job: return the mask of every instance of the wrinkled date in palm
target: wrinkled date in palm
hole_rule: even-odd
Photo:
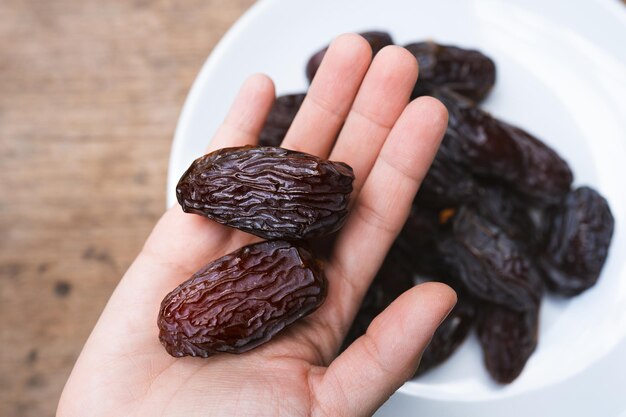
[[[205,216],[219,223],[268,239],[302,239],[325,236],[336,231],[345,223],[348,212],[348,205],[354,177],[353,171],[347,164],[329,161],[307,154],[276,147],[259,147],[246,146],[221,149],[197,159],[183,175],[177,186],[177,198],[184,211]]]
[[[162,302],[158,320],[159,338],[169,354],[176,357],[189,356],[207,357],[218,352],[239,353],[245,352],[268,341],[285,327],[316,310],[324,301],[327,290],[327,282],[320,267],[308,251],[284,241],[270,241],[247,246],[211,262],[166,296]]]

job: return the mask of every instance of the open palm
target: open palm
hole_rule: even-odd
[[[342,35],[332,43],[303,104],[282,146],[350,164],[355,172],[353,203],[349,219],[340,233],[325,269],[329,284],[328,298],[319,310],[282,332],[267,344],[242,355],[219,354],[206,359],[188,357],[176,359],[169,356],[159,342],[156,323],[160,302],[166,294],[205,264],[259,238],[220,225],[202,217],[183,213],[178,206],[167,211],[158,223],[141,252],[118,285],[83,350],[64,389],[56,415],[63,417],[106,416],[362,416],[372,414],[414,371],[432,334],[456,301],[453,290],[443,284],[427,283],[405,292],[372,323],[366,333],[336,358],[337,352],[364,295],[407,216],[416,191],[435,154],[446,126],[447,112],[435,99],[424,97],[409,103],[409,96],[417,76],[417,63],[413,56],[398,46],[385,47],[372,62],[369,44],[356,34]],[[211,142],[211,149],[255,143],[274,99],[273,83],[267,77],[257,74],[246,81],[223,124]]]

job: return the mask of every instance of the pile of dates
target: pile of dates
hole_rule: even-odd
[[[496,81],[495,62],[481,52],[427,41],[404,46],[419,62],[419,78],[411,96],[431,95],[442,101],[449,111],[449,125],[437,155],[414,201],[411,214],[371,286],[344,342],[344,347],[364,333],[372,320],[403,292],[415,285],[427,281],[442,281],[453,287],[458,295],[458,303],[437,331],[422,358],[417,376],[447,360],[475,327],[483,352],[485,366],[498,383],[510,383],[520,374],[537,345],[541,298],[546,290],[567,297],[576,296],[596,284],[606,258],[613,231],[614,220],[606,200],[591,187],[572,187],[573,177],[570,167],[554,150],[528,132],[494,117],[476,105],[489,93]],[[278,96],[261,135],[260,144],[268,146],[279,146],[305,97],[304,93]],[[360,34],[370,43],[374,54],[394,41],[388,33],[372,31]],[[325,53],[324,49],[312,56],[306,67],[306,75],[311,81]]]

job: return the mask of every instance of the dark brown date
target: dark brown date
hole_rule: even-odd
[[[573,176],[568,164],[553,150],[538,139],[523,130],[499,120],[474,105],[462,97],[449,91],[439,90],[434,95],[446,105],[449,113],[446,147],[447,157],[464,166],[474,175],[495,183],[503,183],[537,203],[546,205],[559,203],[570,188]]]
[[[435,208],[439,208],[452,207],[475,201],[478,196],[478,191],[480,187],[471,174],[469,169],[465,165],[458,163],[451,153],[450,142],[455,140],[446,134],[426,176],[421,184],[415,200],[417,204]]]
[[[295,321],[315,311],[324,301],[327,290],[327,282],[320,267],[307,250],[284,241],[269,241],[246,246],[208,264],[166,296],[162,302],[158,318],[159,338],[169,354],[175,357],[188,356],[206,357],[220,352],[243,353],[268,341],[283,329]]]
[[[450,277],[449,271],[438,249],[438,242],[441,238],[443,231],[440,222],[439,211],[413,204],[406,222],[396,240],[394,246],[394,250],[413,276],[417,275],[426,276],[432,279],[445,279]]]
[[[370,45],[372,49],[372,56],[376,55],[383,47],[394,44],[391,37],[387,32],[375,31],[368,31],[366,32],[359,33]],[[309,60],[306,67],[306,75],[310,83],[312,81],[317,71],[328,48],[327,46],[313,55]]]
[[[465,49],[454,46],[441,45],[431,41],[408,44],[404,47],[415,56],[419,64],[419,77],[412,94],[412,98],[429,94],[437,87],[446,87],[474,100],[479,101],[484,98],[495,84],[496,74],[496,68],[494,62],[488,57],[477,50]]]
[[[417,376],[431,369],[440,364],[450,357],[458,348],[467,337],[474,324],[476,313],[476,308],[472,299],[462,292],[457,292],[458,300],[455,306],[438,328],[434,334],[428,346],[423,353],[419,366],[415,375]]]
[[[573,296],[578,294],[594,285],[597,281],[608,254],[608,250],[612,237],[614,226],[614,219],[606,200],[594,190],[588,187],[580,187],[567,195],[562,205],[557,208],[554,213],[548,235],[547,245],[540,259],[540,264],[544,279],[550,289],[565,296]]]
[[[470,294],[478,298],[519,311],[535,309],[539,305],[542,292],[542,283],[534,264],[518,244],[506,235],[503,230],[481,217],[474,211],[467,208],[462,208],[457,211],[452,222],[452,235],[442,240],[438,246],[449,268],[454,272],[454,276],[461,281]]]
[[[478,197],[472,206],[480,216],[486,219],[501,229],[510,238],[519,244],[530,253],[534,252],[536,247],[540,241],[539,232],[531,216],[529,204],[514,193],[507,187],[491,186],[493,187],[484,187],[477,191]]]
[[[539,312],[538,308],[522,312],[516,312],[497,305],[483,307],[479,315],[477,330],[478,336],[483,352],[485,365],[491,376],[498,382],[504,384],[512,382],[522,371],[528,359],[535,349],[538,341],[538,325]]]
[[[204,216],[217,222],[268,239],[303,239],[323,236],[337,231],[345,222],[348,212],[348,205],[354,177],[352,169],[345,163],[323,160],[312,155],[276,147],[244,147],[219,149],[194,161],[190,168],[183,174],[177,186],[177,198],[184,211]]]
[[[277,97],[273,105],[259,137],[259,146],[280,146],[297,113],[299,110],[306,96],[306,93],[285,95]]]

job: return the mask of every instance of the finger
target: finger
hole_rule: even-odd
[[[453,307],[456,301],[456,295],[452,289],[444,284],[434,282],[419,285],[404,293],[372,321],[365,335],[359,338],[331,363],[314,390],[315,398],[320,408],[330,415],[359,416],[372,415],[389,397],[396,390],[414,374],[422,354],[437,328]]]
[[[354,169],[355,176],[353,197],[357,195],[369,173],[384,142],[393,126],[407,104],[417,78],[418,69],[416,58],[404,48],[397,46],[389,46],[382,49],[375,57],[367,73],[348,116],[330,156],[331,160],[342,161],[347,163]]]
[[[186,271],[193,271],[211,259],[224,254],[224,249],[230,247],[230,241],[237,237],[233,230],[200,216],[183,213],[177,205],[165,213],[145,243],[143,253],[171,267]],[[262,74],[256,74],[249,77],[242,85],[226,117],[209,146],[209,151],[223,147],[238,146],[255,143],[271,108],[274,98],[274,85],[270,78]]]
[[[371,60],[371,48],[365,39],[355,34],[344,34],[335,39],[331,44],[311,85],[304,101],[284,139],[282,147],[305,152],[326,158],[329,153],[356,95]]]
[[[330,284],[327,301],[322,307],[328,321],[334,321],[332,328],[338,332],[335,336],[338,347],[367,289],[390,247],[406,220],[415,194],[435,155],[447,124],[447,111],[439,101],[430,97],[421,97],[407,106],[390,133],[353,207],[350,215],[336,242],[334,255],[327,268],[328,277],[337,276]]]
[[[249,77],[241,87],[224,121],[219,128],[209,146],[209,151],[221,148],[256,144],[264,123],[269,113],[275,97],[274,85],[271,79],[263,74],[256,74]]]
[[[138,261],[144,261],[159,265],[162,270],[167,270],[173,273],[155,275],[164,279],[163,285],[170,286],[181,277],[187,277],[207,262],[225,254],[232,248],[245,245],[253,241],[253,237],[221,225],[200,216],[183,213],[177,205],[164,214],[147,240]],[[242,85],[226,117],[209,146],[209,151],[224,147],[237,146],[256,143],[260,132],[274,100],[274,85],[270,78],[262,74],[256,74],[249,77]],[[153,288],[158,288],[160,284],[153,275],[152,280]]]

